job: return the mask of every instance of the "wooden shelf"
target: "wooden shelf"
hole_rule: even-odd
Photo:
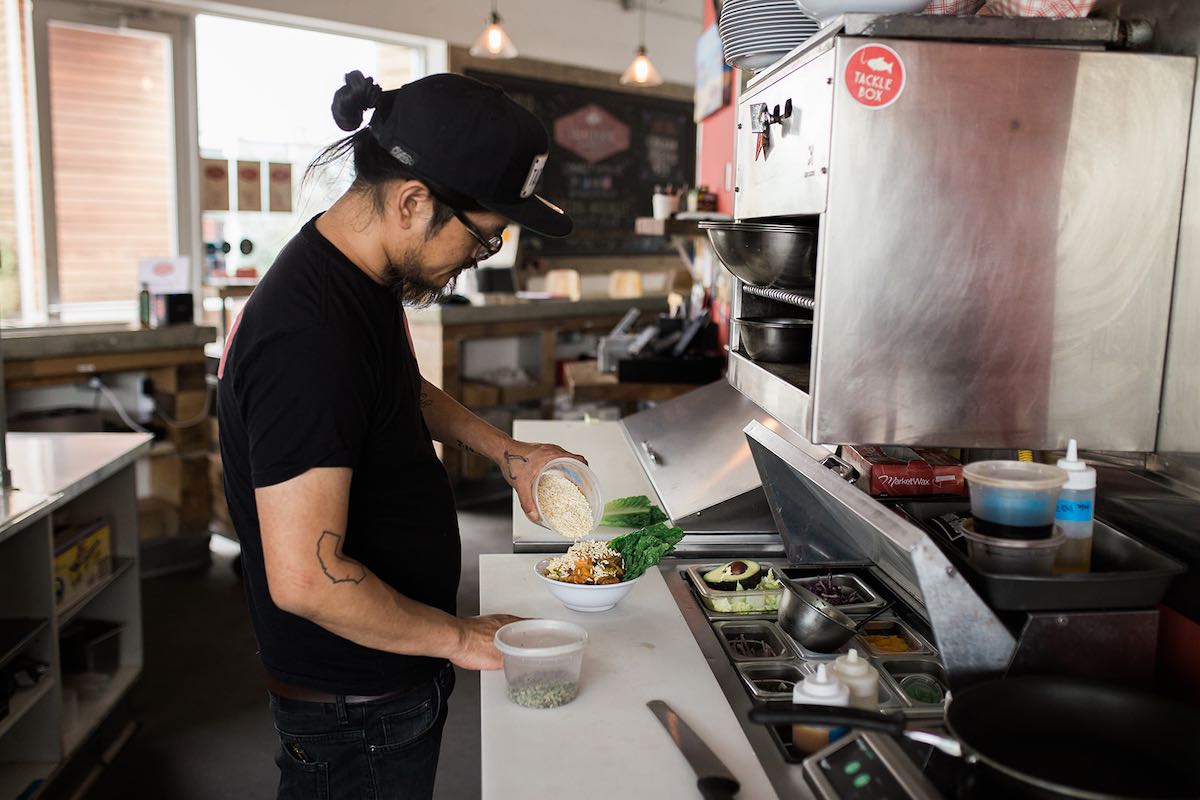
[[[45,676],[33,687],[16,692],[10,700],[8,715],[0,723],[0,736],[2,736],[21,720],[24,714],[48,693],[56,683],[52,676]]]
[[[697,226],[701,220],[689,219],[680,220],[673,217],[665,220],[648,217],[637,217],[635,221],[635,233],[639,235],[663,237],[678,236],[702,236],[707,234]]]
[[[136,561],[131,557],[117,557],[111,574],[91,589],[68,605],[57,611],[57,618],[60,627],[76,616],[93,600],[115,582],[133,566]]]
[[[500,387],[500,398],[501,404],[516,404],[536,400],[553,399],[555,389],[553,385],[536,384],[528,386],[520,386]]]
[[[133,685],[142,670],[139,666],[123,665],[114,674],[108,686],[99,697],[86,700],[81,697],[79,704],[79,717],[77,723],[72,727],[63,731],[63,740],[65,757],[70,758],[85,739],[93,733],[100,723]]]
[[[53,762],[11,762],[0,764],[0,797],[7,798],[13,798],[19,796],[35,781],[44,781],[57,768],[58,764]]]

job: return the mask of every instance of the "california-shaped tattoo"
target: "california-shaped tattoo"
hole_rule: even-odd
[[[528,463],[528,458],[510,452],[505,449],[504,458],[506,465],[509,479],[515,481],[516,477],[512,467],[512,461],[519,461]]]
[[[317,548],[317,556],[324,574],[334,583],[347,583],[360,584],[366,577],[365,567],[355,561],[344,556],[342,550],[343,536],[329,531],[324,531],[318,539]]]

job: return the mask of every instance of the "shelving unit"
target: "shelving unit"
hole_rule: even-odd
[[[21,795],[36,796],[95,733],[129,691],[141,673],[143,656],[140,601],[138,520],[135,461],[149,449],[151,437],[135,434],[8,434],[8,451],[16,489],[0,496],[0,614],[15,624],[5,638],[0,620],[0,666],[25,653],[49,665],[48,673],[35,685],[12,696],[8,715],[0,720],[0,800],[7,800]],[[109,520],[114,561],[111,573],[67,606],[56,608],[53,583],[54,530],[102,518]],[[122,625],[117,671],[94,695],[78,691],[78,714],[65,711],[76,703],[64,703],[64,692],[74,692],[71,676],[63,674],[58,641],[63,627],[78,617],[108,621]],[[105,741],[107,750],[118,746]]]
[[[25,714],[32,708],[56,686],[56,681],[50,677],[46,677],[33,687],[19,691],[10,699],[9,714],[0,723],[0,737],[4,736],[12,727],[19,723]]]
[[[114,584],[133,568],[136,564],[136,560],[131,557],[117,556],[111,573],[99,583],[73,602],[56,611],[59,629],[75,617],[91,603],[95,598]]]

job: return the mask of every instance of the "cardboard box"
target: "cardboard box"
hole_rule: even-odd
[[[139,500],[139,540],[148,541],[178,536],[180,528],[179,510],[176,506],[158,498],[148,497]]]
[[[856,483],[863,491],[875,496],[965,495],[966,491],[961,462],[939,450],[891,446],[849,445],[841,447],[841,457],[860,473]]]
[[[58,608],[66,607],[111,575],[113,562],[112,533],[109,523],[102,518],[88,524],[69,528],[55,534],[54,585],[56,604]]]

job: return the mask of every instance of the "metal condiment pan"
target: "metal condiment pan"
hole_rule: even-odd
[[[797,661],[796,655],[791,641],[774,623],[763,620],[748,620],[744,621],[726,621],[718,622],[713,625],[718,638],[732,661],[736,662]],[[741,655],[734,650],[729,641],[730,638],[742,634],[761,636],[771,641],[780,653],[770,656],[758,657]]]
[[[876,658],[899,658],[918,655],[935,655],[937,651],[927,640],[906,623],[895,617],[881,617],[871,621],[861,628],[857,637],[863,644],[866,654]],[[885,634],[891,633],[902,638],[911,646],[908,651],[899,652],[876,649],[865,637],[876,633]]]
[[[831,580],[834,584],[853,588],[868,599],[862,603],[854,603],[834,606],[839,610],[847,614],[875,609],[884,604],[884,599],[859,576],[848,573],[837,573],[830,575],[810,575],[798,577],[790,576],[793,581],[809,589],[810,583],[823,579]]]

